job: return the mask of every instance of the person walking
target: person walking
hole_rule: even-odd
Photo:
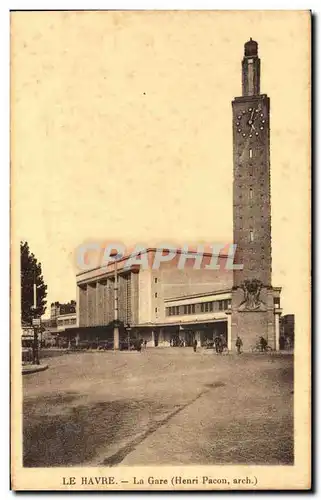
[[[197,349],[197,340],[195,339],[193,343],[193,349],[195,353]]]
[[[215,350],[217,354],[220,353],[220,337],[218,336],[217,335],[214,339]]]
[[[267,346],[268,344],[266,340],[262,335],[260,338],[260,346],[261,352],[265,352],[267,350]]]
[[[237,335],[235,346],[236,344],[237,354],[241,354],[241,349],[243,344],[242,339],[238,336]]]

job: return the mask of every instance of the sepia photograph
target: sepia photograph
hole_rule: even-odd
[[[13,490],[238,490],[309,489],[311,485],[310,373],[311,369],[310,267],[311,97],[311,12],[300,11],[11,11],[11,478]]]

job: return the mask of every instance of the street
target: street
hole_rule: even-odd
[[[149,465],[262,464],[293,464],[293,356],[288,354],[217,355],[210,351],[193,352],[191,348],[151,349],[141,352],[94,352],[72,353],[46,359],[48,370],[23,377],[24,397],[23,433],[24,439],[24,466],[29,467]]]

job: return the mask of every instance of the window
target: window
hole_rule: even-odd
[[[210,302],[209,305],[209,309],[211,313],[213,310],[213,302]]]
[[[159,281],[158,280],[157,278],[154,278],[154,282],[155,284]]]
[[[219,306],[219,310],[222,311],[223,309],[223,301],[221,300],[219,301],[218,302]]]
[[[249,190],[249,197],[251,201],[253,198],[253,190],[251,187]]]
[[[253,230],[250,230],[250,242],[253,242],[254,240],[254,235]]]
[[[204,312],[204,303],[201,303],[201,312]]]
[[[205,303],[205,312],[208,312],[209,310],[209,303]]]
[[[188,314],[191,314],[191,306],[189,305],[187,306],[188,310]]]
[[[157,291],[155,294],[155,298],[157,298]]]
[[[176,315],[179,315],[179,306],[176,306]]]
[[[195,304],[192,304],[191,307],[191,311],[193,315],[195,312]]]
[[[156,314],[158,312],[158,308],[156,306],[155,311]]]
[[[249,150],[249,158],[252,158],[253,156],[253,151],[251,147]]]
[[[274,297],[274,307],[276,308],[280,308],[280,298],[278,297]]]
[[[187,307],[188,306],[184,305],[184,314],[187,314]]]

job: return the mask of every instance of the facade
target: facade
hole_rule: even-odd
[[[57,302],[51,303],[50,319],[54,322],[55,322],[58,316],[66,314],[76,313],[76,303],[73,299],[68,303],[63,303]]]
[[[159,269],[154,269],[152,263],[159,249],[147,249],[149,266],[145,268],[139,265],[128,268],[128,257],[103,267],[82,272],[77,275],[77,313],[78,335],[87,338],[113,339],[114,323],[115,318],[124,327],[120,336],[131,335],[147,340],[149,346],[174,346],[182,340],[189,346],[196,338],[199,345],[204,344],[218,334],[224,336],[229,349],[234,347],[237,336],[241,336],[244,350],[250,350],[262,335],[273,349],[279,349],[279,320],[282,311],[280,307],[280,288],[272,287],[270,167],[270,102],[268,96],[260,93],[260,62],[257,43],[251,39],[246,43],[242,67],[242,96],[234,98],[232,105],[234,178],[233,183],[233,241],[237,245],[236,264],[242,264],[243,268],[229,271],[225,266],[227,255],[221,254],[219,260],[219,269],[207,269],[211,256],[206,254],[199,270],[189,266],[179,269],[175,260],[161,263]],[[198,254],[187,252],[185,258],[189,261],[198,258]],[[118,348],[118,339],[115,335],[114,347]]]
[[[77,327],[77,318],[76,311],[75,313],[63,314],[59,314],[57,317],[57,332],[59,333],[63,331],[67,328],[73,328]]]
[[[156,254],[163,251],[161,249],[151,248],[146,250],[148,265],[145,269],[140,266],[128,266],[129,257],[125,257],[117,262],[117,271],[118,319],[125,328],[130,329],[132,337],[146,339],[149,346],[165,346],[176,345],[179,339],[191,345],[195,338],[200,346],[218,332],[223,333],[227,341],[228,333],[228,325],[230,317],[226,312],[230,307],[231,291],[233,275],[231,270],[226,269],[227,256],[223,253],[218,257],[219,269],[209,269],[212,254],[199,254],[195,252],[183,252],[178,250],[174,259],[168,262],[161,262],[158,269],[153,268]],[[106,340],[112,338],[113,330],[115,295],[115,264],[111,262],[108,266],[79,273],[77,277],[77,300],[79,304],[79,313],[78,322],[82,337],[99,337]],[[179,259],[185,259],[184,269],[179,269]],[[200,261],[200,269],[193,269],[196,261]]]
[[[288,314],[280,317],[280,344],[281,344],[280,348],[285,348],[292,349],[294,348],[295,336],[295,318],[294,314]]]

